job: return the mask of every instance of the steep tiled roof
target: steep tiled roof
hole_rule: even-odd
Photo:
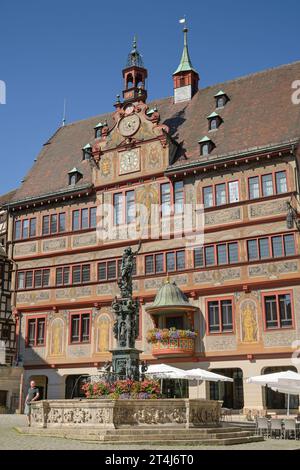
[[[0,207],[8,203],[12,200],[14,199],[15,194],[17,190],[15,189],[11,191],[0,196]]]
[[[206,134],[212,140],[215,146],[208,159],[216,159],[222,156],[234,154],[298,140],[300,131],[300,106],[292,103],[292,82],[300,79],[300,61],[268,70],[199,90],[190,102],[174,104],[171,97],[149,103],[150,108],[156,106],[161,116],[161,121],[168,125],[173,138],[177,140],[181,149],[174,167],[190,162],[203,161],[199,149],[199,142]],[[107,121],[109,127],[112,123],[112,113],[76,122],[60,128],[56,132],[44,146],[37,160],[13,198],[15,201],[69,189],[67,175],[74,166],[84,175],[77,185],[91,185],[91,171],[89,162],[82,160],[82,147],[94,140],[94,127],[100,122]],[[223,122],[217,130],[209,132],[207,117],[216,110],[215,96],[221,89],[230,98],[225,107],[217,110]]]

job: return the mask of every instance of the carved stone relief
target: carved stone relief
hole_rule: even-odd
[[[256,217],[263,217],[281,213],[287,211],[286,206],[286,201],[284,200],[282,201],[269,202],[265,203],[257,204],[250,206],[250,216],[251,218]]]
[[[241,271],[240,268],[230,268],[228,269],[218,270],[204,271],[193,274],[193,280],[195,284],[212,283],[216,285],[221,283],[227,280],[231,280],[240,279],[241,275]]]
[[[285,261],[287,262],[272,263],[256,265],[250,266],[248,269],[249,277],[254,277],[265,276],[269,278],[275,278],[279,276],[277,275],[294,272],[298,272],[298,261]]]
[[[217,225],[224,224],[237,221],[237,220],[241,220],[241,209],[239,208],[232,208],[228,209],[225,209],[221,211],[216,211],[208,213],[205,214],[205,225]]]
[[[42,251],[46,252],[50,251],[54,251],[61,250],[66,248],[66,238],[57,238],[59,239],[48,240],[43,242],[42,247]]]

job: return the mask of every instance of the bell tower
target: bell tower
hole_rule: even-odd
[[[124,81],[124,86],[123,95],[124,103],[127,103],[137,101],[137,100],[145,102],[147,98],[146,83],[147,74],[147,70],[144,66],[142,58],[140,54],[137,49],[137,44],[136,37],[134,37],[133,46],[132,51],[129,53],[126,67],[122,70]]]
[[[198,90],[198,86],[199,78],[198,72],[193,68],[189,54],[188,47],[188,43],[187,38],[188,28],[185,26],[183,30],[184,36],[184,46],[182,55],[180,63],[177,69],[173,74],[174,94],[174,102],[177,103],[183,101],[187,101],[191,100],[194,95]]]

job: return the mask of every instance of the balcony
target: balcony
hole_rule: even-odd
[[[169,356],[180,357],[193,356],[195,349],[195,340],[198,334],[189,330],[177,330],[174,328],[169,329],[154,329],[149,331],[147,335],[147,341],[152,344],[152,354],[157,357]]]
[[[185,357],[189,356],[189,357],[194,355],[195,347],[195,338],[180,338],[178,339],[171,339],[159,340],[153,344],[152,349],[152,354],[157,357],[163,357],[168,356]]]

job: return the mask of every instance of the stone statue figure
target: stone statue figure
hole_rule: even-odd
[[[141,246],[141,240],[140,242],[137,251],[133,252],[131,247],[127,247],[124,251],[122,258],[121,269],[121,275],[118,281],[118,285],[121,291],[121,296],[124,298],[128,298],[132,297],[132,276],[134,264],[134,258],[140,250]]]
[[[253,311],[252,310],[249,305],[248,305],[243,312],[243,342],[248,343],[252,343],[257,341],[257,324],[255,320],[255,316]]]

